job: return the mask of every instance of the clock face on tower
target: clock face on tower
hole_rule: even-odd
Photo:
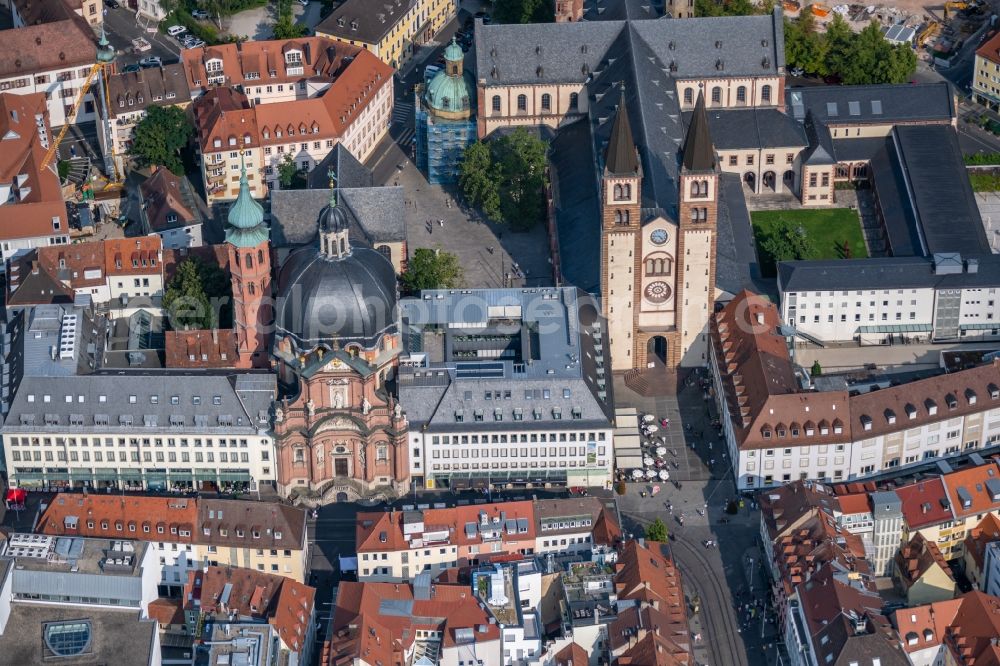
[[[671,294],[671,290],[668,284],[662,281],[656,281],[647,285],[644,291],[644,297],[649,301],[653,303],[662,303],[669,299]]]
[[[662,245],[666,243],[668,239],[668,234],[666,230],[662,229],[657,229],[652,231],[650,235],[650,240],[653,244],[658,245]]]

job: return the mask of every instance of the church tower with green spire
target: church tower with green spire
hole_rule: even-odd
[[[271,318],[269,308],[264,302],[265,296],[270,302],[271,284],[271,268],[269,232],[265,224],[263,207],[251,197],[245,164],[241,164],[240,190],[237,199],[229,210],[225,234],[228,252],[233,296],[233,323],[237,348],[236,368],[256,368],[268,366],[270,337],[268,331]]]

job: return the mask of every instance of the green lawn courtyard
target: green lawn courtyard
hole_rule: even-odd
[[[765,276],[773,276],[775,272],[775,261],[761,245],[776,229],[781,229],[784,222],[795,229],[802,228],[811,246],[811,252],[804,259],[864,258],[868,256],[859,217],[855,210],[844,208],[828,209],[810,209],[759,211],[752,212],[751,217],[755,240],[762,271]],[[780,257],[779,259],[790,259],[795,257]]]

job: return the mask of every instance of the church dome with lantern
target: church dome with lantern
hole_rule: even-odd
[[[296,353],[308,353],[322,346],[346,348],[352,345],[368,350],[378,347],[383,337],[397,331],[397,288],[395,270],[383,254],[375,250],[352,246],[348,237],[349,222],[347,213],[337,201],[335,190],[330,202],[320,215],[319,247],[305,247],[292,253],[282,267],[278,277],[277,336],[288,340]]]

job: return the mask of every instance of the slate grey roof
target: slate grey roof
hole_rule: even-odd
[[[778,266],[778,285],[782,293],[827,290],[888,289],[927,288],[942,289],[981,288],[1000,287],[1000,254],[965,257],[978,259],[978,269],[976,273],[935,274],[933,257],[888,257],[840,260],[821,260],[780,262]]]
[[[572,287],[535,289],[435,290],[422,292],[420,298],[405,299],[400,303],[404,349],[411,361],[422,363],[421,367],[401,368],[399,378],[400,396],[412,428],[427,424],[434,429],[453,430],[484,429],[605,428],[610,426],[610,392],[603,400],[596,393],[610,390],[610,369],[605,352],[596,350],[594,339],[603,339],[603,322],[597,317],[597,303],[586,294]],[[517,362],[509,357],[483,359],[483,363],[462,361],[458,356],[433,363],[429,358],[441,352],[424,349],[429,337],[445,336],[444,349],[449,349],[455,336],[476,335],[487,323],[501,321],[522,331],[523,357]],[[515,409],[522,412],[524,420],[515,420]],[[481,409],[482,421],[476,422],[476,411]],[[496,410],[500,410],[501,420],[495,418]],[[533,417],[537,407],[540,417]]]
[[[971,185],[967,175],[956,130],[951,125],[899,125],[893,131],[894,146],[908,184],[914,214],[921,236],[925,253],[958,252],[965,255],[988,254],[991,250]]]
[[[683,21],[645,20],[607,20],[523,25],[477,24],[475,34],[477,77],[485,85],[524,83],[584,82],[589,72],[598,72],[608,65],[608,50],[621,33],[630,25],[667,68],[672,60],[676,66],[674,78],[718,77],[717,61],[722,60],[723,71],[729,76],[760,76],[777,74],[784,65],[784,52],[778,45],[783,43],[782,15],[779,7],[773,15],[738,17],[717,17]],[[669,72],[661,71],[659,77],[665,77]]]
[[[363,246],[373,247],[377,243],[406,241],[405,222],[404,189],[397,186],[379,187],[338,188],[338,196],[349,214],[351,242]],[[309,190],[271,190],[271,242],[276,247],[288,247],[311,244],[317,239],[321,214],[329,202],[331,189],[313,189]]]
[[[744,190],[741,178],[738,174],[722,173],[720,177],[720,192],[717,223],[716,258],[716,287],[733,295],[746,288],[761,294],[768,294],[774,291],[773,282],[762,278],[755,250],[751,223],[744,196]]]
[[[416,0],[385,0],[377,5],[367,0],[348,0],[341,4],[324,20],[315,28],[316,34],[331,35],[347,40],[360,41],[377,45],[410,11]],[[405,20],[418,20],[417,16]]]
[[[612,21],[654,19],[663,17],[663,0],[585,0],[583,21]]]
[[[555,211],[561,274],[568,283],[590,293],[597,293],[600,289],[600,242],[601,226],[599,196],[600,185],[598,180],[589,123],[584,119],[561,128],[551,144],[551,180],[557,206]]]
[[[912,208],[907,197],[905,177],[891,139],[885,139],[883,143],[883,147],[874,154],[869,165],[873,188],[881,213],[882,222],[891,252],[895,257],[910,256],[920,256],[924,254],[922,249]]]
[[[886,124],[910,121],[950,121],[955,114],[953,101],[948,82],[937,83],[857,86],[821,86],[786,89],[787,110],[797,120],[802,121],[809,112],[813,113],[818,121],[829,124],[847,123],[854,124],[863,123]]]
[[[148,433],[159,434],[182,431],[254,434],[267,430],[269,426],[269,411],[276,394],[276,377],[269,373],[249,373],[237,374],[196,371],[176,372],[165,371],[137,373],[108,372],[66,377],[25,377],[20,384],[3,427],[4,432],[99,432]]]
[[[808,145],[805,131],[802,125],[777,109],[761,108],[752,109],[708,109],[707,114],[711,138],[716,150],[757,149],[772,147],[804,147]],[[690,113],[685,113],[685,118],[689,123]]]
[[[886,137],[873,137],[869,138],[852,138],[831,140],[836,159],[841,162],[864,161],[871,161],[874,157],[886,144]]]

